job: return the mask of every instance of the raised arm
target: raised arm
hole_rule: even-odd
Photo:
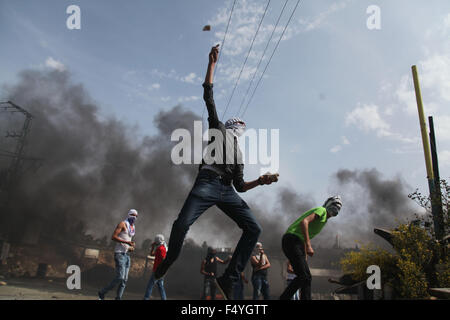
[[[203,85],[204,89],[204,93],[203,97],[208,111],[209,120],[209,124],[211,128],[217,128],[219,121],[213,96],[213,80],[214,70],[217,62],[218,54],[218,45],[211,49],[211,51],[209,54],[209,61],[205,78]]]
[[[209,54],[209,61],[207,71],[205,78],[205,83],[210,84],[214,83],[213,82],[213,78],[215,66],[217,62],[218,54],[218,49],[219,45],[216,45],[216,46],[212,48],[210,53]]]

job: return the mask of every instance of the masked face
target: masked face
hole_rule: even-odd
[[[134,224],[137,218],[136,216],[129,216],[128,219],[129,223],[132,225]]]
[[[254,247],[253,254],[256,255],[260,254],[262,247],[263,249],[262,244],[259,244],[259,243]]]
[[[210,249],[212,250],[208,250],[207,255],[207,259],[211,259],[215,257],[217,253],[214,249]]]
[[[159,244],[163,243],[164,242],[164,238],[160,235],[157,235],[154,240],[154,243]]]
[[[334,217],[338,215],[340,209],[336,206],[333,205],[329,207],[328,206],[327,211],[331,217]]]
[[[240,137],[244,134],[245,130],[245,127],[244,126],[240,126],[237,128],[233,129],[234,134],[238,137]]]
[[[245,131],[246,127],[245,122],[235,119],[229,119],[225,125],[226,129],[228,129],[232,130],[233,134],[238,137],[242,136]]]

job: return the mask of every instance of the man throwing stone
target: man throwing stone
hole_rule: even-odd
[[[205,80],[203,84],[204,92],[203,96],[208,112],[208,120],[210,132],[210,140],[207,147],[220,145],[206,153],[200,166],[197,178],[179,214],[172,227],[167,255],[165,260],[160,264],[155,273],[155,278],[161,278],[178,257],[180,253],[184,239],[191,225],[209,208],[215,205],[234,221],[241,230],[242,234],[229,264],[221,277],[216,278],[218,287],[226,299],[232,299],[233,283],[239,279],[251,255],[262,229],[255,219],[248,205],[236,192],[244,192],[260,185],[269,184],[278,180],[276,175],[264,175],[255,180],[248,182],[244,181],[242,156],[238,141],[238,137],[242,135],[245,129],[245,122],[238,118],[231,118],[224,124],[219,120],[213,96],[213,75],[218,56],[218,46],[211,48]]]

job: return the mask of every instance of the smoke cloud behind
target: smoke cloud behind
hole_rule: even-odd
[[[374,234],[373,229],[378,228],[391,229],[400,223],[406,222],[412,218],[415,213],[420,213],[407,195],[414,190],[405,183],[403,179],[399,176],[392,178],[385,178],[377,169],[354,170],[341,169],[333,175],[329,189],[334,193],[342,196],[344,204],[341,213],[335,218],[331,219],[328,228],[334,231],[326,234],[319,235],[318,240],[323,243],[330,243],[336,241],[330,237],[339,234],[342,244],[349,247],[354,246],[357,241],[360,244],[372,242],[378,245],[388,244],[383,240]]]
[[[110,237],[115,225],[126,217],[126,213],[131,207],[141,212],[137,224],[136,240],[138,244],[158,233],[163,233],[168,237],[172,224],[179,212],[193,184],[198,169],[198,165],[173,165],[170,156],[171,149],[176,142],[169,141],[172,131],[177,128],[185,128],[193,132],[193,122],[201,117],[179,106],[158,113],[153,120],[158,134],[137,139],[136,129],[115,118],[102,119],[99,114],[99,108],[82,85],[73,83],[69,72],[27,70],[20,73],[18,83],[4,88],[4,100],[10,100],[28,110],[34,117],[25,155],[43,158],[43,165],[35,172],[28,171],[22,175],[11,195],[9,212],[2,212],[0,217],[3,228],[0,232],[16,239],[27,229],[38,229],[42,234],[70,241],[76,232],[86,232],[95,238]],[[376,169],[357,171],[342,169],[333,175],[330,185],[330,193],[342,195],[344,203],[342,211],[338,217],[330,220],[329,224],[315,240],[318,245],[330,246],[335,242],[336,233],[340,235],[344,245],[354,246],[355,239],[362,242],[374,240],[373,227],[393,227],[398,219],[403,219],[413,213],[407,195],[409,188],[400,178],[384,179]],[[261,240],[265,246],[280,250],[281,236],[289,225],[306,210],[323,204],[324,199],[314,199],[312,195],[299,193],[292,189],[275,185],[271,187],[277,195],[275,204],[270,208],[248,201],[263,229]],[[241,232],[233,222],[216,208],[210,208],[192,227],[188,236],[200,244],[204,241],[217,245],[235,247]],[[13,120],[0,113],[1,123],[8,119],[8,126],[14,125],[19,130],[23,120],[15,115]],[[13,144],[11,139],[2,139],[0,149],[11,149]],[[2,161],[3,169],[7,162]]]
[[[115,118],[100,120],[99,110],[82,85],[72,83],[68,72],[57,72],[25,71],[20,74],[20,80],[17,85],[6,88],[8,99],[25,108],[34,116],[33,123],[26,150],[27,154],[44,159],[42,167],[34,173],[23,174],[13,193],[8,218],[14,217],[16,227],[36,223],[45,230],[70,238],[73,226],[82,221],[87,231],[95,238],[109,236],[117,223],[125,218],[129,208],[136,208],[141,214],[137,226],[137,241],[167,229],[167,225],[173,218],[188,191],[190,181],[194,179],[196,168],[192,166],[173,166],[170,160],[170,133],[173,128],[191,128],[198,116],[177,106],[166,112],[161,112],[152,120],[159,133],[137,141],[131,128]]]

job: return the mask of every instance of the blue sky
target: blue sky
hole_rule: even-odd
[[[337,186],[330,186],[330,177],[341,168],[353,170],[376,168],[388,179],[399,175],[413,190],[417,187],[427,191],[426,176],[411,74],[411,65],[418,64],[426,115],[434,115],[442,178],[450,177],[450,4],[448,0],[417,1],[311,0],[301,2],[285,35],[279,46],[245,115],[248,127],[273,129],[280,129],[280,185],[289,186],[302,193],[309,193],[320,203]],[[100,107],[103,118],[113,116],[136,128],[139,135],[154,134],[153,116],[162,109],[167,110],[178,103],[201,115],[204,108],[201,85],[206,69],[208,52],[211,46],[222,41],[232,1],[201,0],[183,1],[107,1],[103,0],[73,1],[52,0],[30,1],[0,0],[0,36],[2,43],[0,54],[0,85],[15,83],[19,71],[28,68],[42,69],[57,68],[69,70],[76,81],[83,84]],[[227,102],[267,1],[238,0],[215,78],[216,102],[221,116]],[[284,1],[272,1],[225,118],[230,117],[237,111],[254,69],[275,23]],[[67,30],[66,25],[66,7],[76,3],[81,9],[81,30]],[[368,5],[378,5],[381,10],[381,30],[369,30],[366,26]],[[296,1],[290,0],[276,32],[269,53],[279,36]],[[256,165],[245,169],[248,180],[256,177],[259,171]],[[270,193],[270,188],[244,196],[249,198]],[[207,23],[213,28],[208,33],[201,30]]]

